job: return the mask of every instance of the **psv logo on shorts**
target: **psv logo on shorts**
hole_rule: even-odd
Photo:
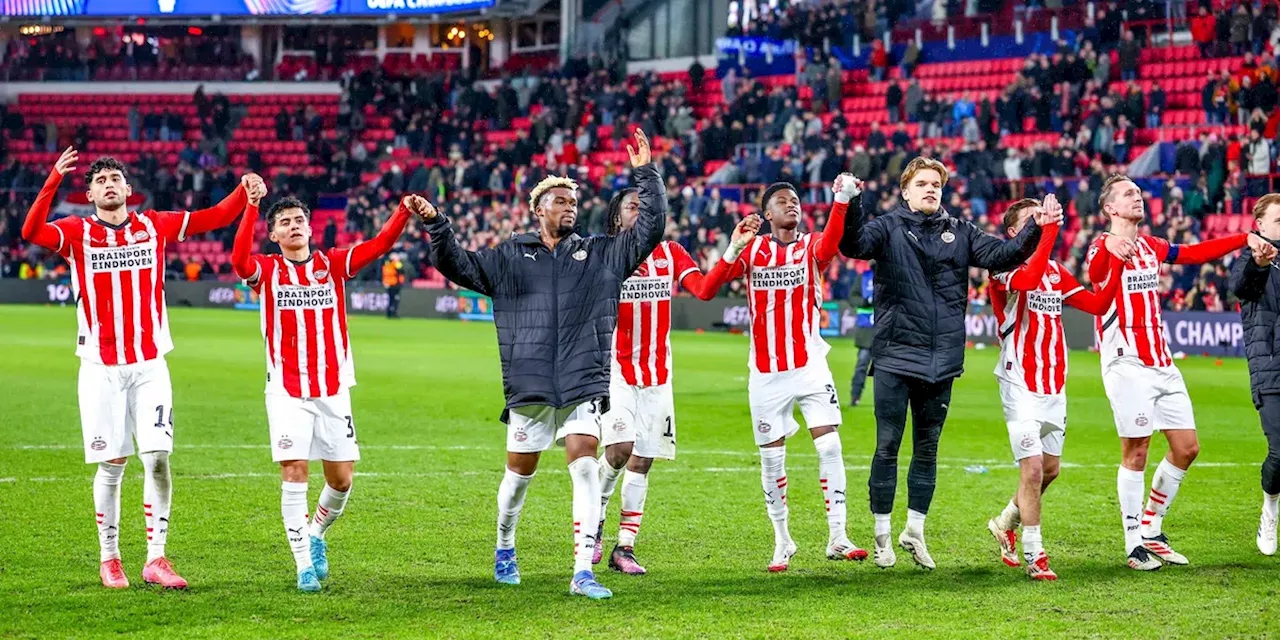
[[[623,432],[626,428],[626,423],[622,420],[618,420],[614,423],[613,427],[614,431],[619,433]]]
[[[282,437],[277,443],[277,448],[284,450],[290,449],[293,445],[293,441],[286,437]]]
[[[1030,449],[1035,445],[1035,440],[1033,436],[1027,435],[1022,438],[1020,442],[1020,447],[1023,449]]]
[[[1144,415],[1139,415],[1135,420],[1135,424],[1139,427],[1146,427],[1149,423],[1148,418]]]
[[[527,441],[528,437],[527,433],[523,429],[519,429],[514,433],[513,437],[515,441],[519,442],[523,442]]]
[[[771,426],[768,422],[761,421],[757,427],[758,432],[765,434],[769,433],[771,430]]]
[[[103,439],[99,437],[94,439],[90,446],[91,449],[95,451],[101,451],[105,449],[107,445]]]

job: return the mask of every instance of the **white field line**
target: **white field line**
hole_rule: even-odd
[[[425,478],[499,475],[499,469],[489,470],[470,470],[415,472],[355,472],[355,476],[371,478]],[[264,478],[278,479],[280,473],[274,471],[209,474],[175,474],[176,480],[196,480],[207,481]],[[759,472],[759,467],[693,467],[674,469],[669,473],[754,474]],[[66,481],[75,482],[90,482],[92,477],[82,474],[70,476],[53,476],[18,478],[8,477],[0,479],[0,484],[15,483],[20,481],[41,483]],[[1195,465],[1199,467],[1256,467],[1259,462],[1208,462]],[[1084,464],[1065,462],[1061,465],[1069,468],[1092,469],[1115,469],[1116,464]],[[965,463],[938,463],[938,470],[961,470],[971,465]],[[556,466],[539,470],[538,475],[551,474],[556,475],[568,473],[566,469]],[[988,468],[989,471],[1016,471],[1017,467],[1010,464]],[[870,465],[846,465],[846,469],[852,471],[869,471]],[[793,470],[817,470],[816,465],[791,465]]]

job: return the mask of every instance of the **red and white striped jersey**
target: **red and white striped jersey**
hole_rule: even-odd
[[[655,386],[670,382],[672,361],[670,341],[671,319],[670,307],[675,285],[691,273],[699,272],[699,268],[684,248],[676,242],[664,241],[658,245],[633,274],[623,282],[619,300],[618,321],[614,336],[614,372],[632,386]]]
[[[314,253],[305,263],[296,263],[278,255],[254,255],[255,274],[247,281],[260,295],[261,327],[267,358],[267,393],[288,395],[297,398],[312,398],[333,396],[356,384],[348,331],[345,297],[345,282],[351,278],[350,249],[335,249]]]
[[[164,291],[165,250],[168,243],[184,240],[190,212],[131,212],[119,226],[109,225],[95,215],[87,218],[69,216],[51,223],[58,236],[55,251],[68,261],[72,275],[72,285],[77,304],[78,333],[76,355],[83,359],[106,365],[134,364],[161,357],[173,348],[168,322]]]
[[[814,358],[825,358],[830,348],[820,335],[820,316],[822,301],[821,273],[830,262],[818,263],[812,251],[822,235],[814,233],[801,233],[795,242],[785,245],[770,236],[757,236],[744,250],[732,267],[730,279],[747,275],[748,302],[751,318],[751,347],[749,366],[753,372],[764,373],[781,372],[804,367]]]
[[[1136,255],[1124,265],[1120,276],[1122,280],[1114,302],[1107,312],[1095,319],[1095,330],[1103,366],[1117,358],[1136,355],[1146,366],[1171,366],[1173,362],[1163,324],[1159,294],[1160,267],[1170,252],[1170,244],[1162,239],[1149,236],[1140,236],[1135,239],[1138,250]],[[1105,234],[1094,241],[1089,248],[1085,263],[1086,269],[1098,252],[1106,252]],[[1106,286],[1105,280],[1094,285],[1098,288]]]
[[[1028,267],[1023,266],[1012,271],[991,274],[990,299],[998,322],[1001,353],[995,371],[997,377],[1022,385],[1034,393],[1049,395],[1064,393],[1067,368],[1067,356],[1061,316],[1064,300],[1084,290],[1075,277],[1055,261],[1050,259],[1036,289],[1029,291],[1010,290],[1009,286],[1015,275]]]

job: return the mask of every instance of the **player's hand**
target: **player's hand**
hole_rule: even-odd
[[[850,173],[841,173],[834,181],[832,187],[837,202],[847,203],[860,194],[863,187],[863,182]]]
[[[633,148],[629,143],[626,147],[632,167],[637,168],[649,164],[652,160],[650,145],[649,140],[641,128],[637,127],[634,132],[634,136],[636,143],[636,148]]]
[[[1252,250],[1255,262],[1261,266],[1265,267],[1270,265],[1277,255],[1277,249],[1269,242],[1260,236],[1252,233],[1247,236],[1248,247]]]
[[[411,194],[404,197],[402,203],[406,209],[423,221],[428,221],[434,219],[438,213],[434,206],[423,196],[415,194]]]
[[[68,147],[61,155],[55,165],[55,170],[60,176],[64,176],[76,169],[76,164],[78,160],[78,153],[74,147]]]
[[[1113,235],[1108,235],[1104,242],[1106,249],[1116,257],[1123,261],[1128,261],[1136,255],[1137,251],[1136,243],[1131,239],[1123,238]]]
[[[1061,205],[1054,194],[1047,194],[1041,205],[1037,210],[1034,217],[1037,225],[1042,227],[1052,224],[1060,224],[1063,219],[1063,209]]]
[[[746,217],[737,224],[731,237],[730,245],[738,252],[745,248],[750,241],[755,238],[759,231],[762,224],[762,219],[757,214],[753,214]]]
[[[241,183],[245,190],[250,203],[258,204],[268,191],[264,180],[258,174],[250,172],[242,176]]]

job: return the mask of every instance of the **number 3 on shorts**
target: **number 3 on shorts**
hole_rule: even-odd
[[[354,424],[352,416],[346,416],[346,420],[348,429],[347,438],[355,438],[355,433]]]

